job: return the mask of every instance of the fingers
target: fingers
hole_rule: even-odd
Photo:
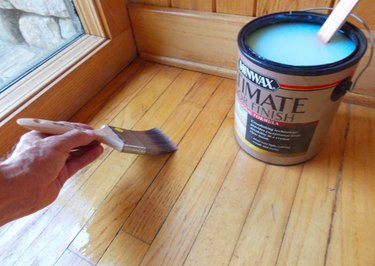
[[[34,145],[34,143],[46,137],[47,135],[44,134],[36,131],[30,131],[22,136],[20,139],[20,140],[15,147],[12,152],[13,157],[14,156],[20,153],[21,153]]]
[[[37,131],[30,131],[21,136],[20,141],[20,143],[27,143],[36,141],[44,138],[48,136],[48,135],[45,134]]]
[[[69,154],[72,150],[89,144],[95,140],[96,138],[94,131],[90,130],[81,131],[77,130],[72,130],[68,132],[61,135],[54,136],[48,137],[48,143],[51,147],[51,149],[55,149],[66,154]]]
[[[37,141],[45,139],[48,139],[48,147],[55,148],[60,150],[65,153],[69,153],[73,149],[80,146],[84,146],[92,141],[93,132],[86,132],[88,131],[92,131],[92,127],[88,125],[80,123],[65,122],[60,122],[60,123],[72,126],[77,127],[78,131],[83,131],[87,135],[81,134],[76,135],[71,133],[65,136],[65,134],[61,137],[55,135],[51,135],[43,133],[36,131],[31,131],[25,134],[21,137],[19,142],[13,151],[16,153],[36,144]],[[84,130],[79,130],[79,128],[83,129]]]
[[[102,154],[103,150],[103,147],[98,143],[96,142],[92,145],[87,146],[81,148],[76,151],[72,152],[69,158],[66,163],[67,172],[69,172],[64,176],[60,176],[59,179],[61,186],[65,183],[68,178],[76,173],[77,171],[86,166],[95,160]]]

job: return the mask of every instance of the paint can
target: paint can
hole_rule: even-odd
[[[251,21],[242,28],[238,35],[238,45],[239,51],[235,106],[235,137],[241,148],[254,157],[268,163],[280,165],[288,165],[297,164],[310,159],[317,154],[324,144],[325,137],[336,113],[343,96],[352,84],[352,78],[359,62],[367,48],[367,40],[362,31],[347,21],[340,30],[340,34],[343,34],[355,43],[355,49],[348,56],[335,62],[316,65],[303,65],[299,66],[280,63],[266,58],[258,54],[248,45],[247,38],[256,31],[264,27],[281,23],[309,23],[321,25],[326,21],[327,15],[319,13],[302,11],[269,14]]]

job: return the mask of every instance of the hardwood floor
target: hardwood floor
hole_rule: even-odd
[[[285,167],[265,164],[249,156],[238,147],[233,136],[233,110],[235,81],[210,75],[138,60],[125,70],[74,116],[71,120],[84,122],[96,127],[106,124],[137,130],[160,127],[179,147],[177,153],[158,156],[142,156],[120,153],[106,147],[103,154],[98,160],[69,180],[58,198],[51,206],[34,214],[0,227],[0,265],[242,265],[375,265],[375,110],[355,105],[342,104],[327,138],[325,147],[315,158],[303,164]]]

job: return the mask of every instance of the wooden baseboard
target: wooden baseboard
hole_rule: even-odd
[[[354,104],[363,106],[368,107],[375,108],[375,97],[367,95],[355,93],[356,92],[350,92],[346,94],[344,98],[344,102]]]
[[[177,67],[186,69],[200,72],[232,79],[236,78],[236,71],[233,69],[224,68],[224,67],[210,65],[178,58],[164,56],[145,53],[140,53],[141,57],[146,60]]]
[[[144,59],[188,69],[230,78],[236,78],[237,48],[237,35],[239,31],[247,22],[251,21],[254,17],[195,11],[137,4],[129,4],[128,8],[139,54]],[[375,106],[375,74],[375,59],[371,64],[367,70],[358,82],[354,93],[349,93],[346,97],[346,101],[351,103],[368,106]],[[361,70],[369,58],[369,52],[367,52],[357,69]]]
[[[174,58],[181,61],[191,62],[187,64],[201,66],[206,64],[208,69],[216,68],[221,70],[225,69],[232,71],[236,69],[237,47],[236,40],[238,32],[242,26],[252,19],[251,17],[186,10],[134,4],[128,5],[129,12],[138,50],[141,55],[147,55],[151,58]]]

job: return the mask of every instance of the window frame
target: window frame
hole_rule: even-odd
[[[73,0],[82,23],[86,34],[60,53],[10,87],[0,98],[0,103],[7,106],[0,111],[0,157],[7,153],[25,130],[16,124],[16,119],[24,117],[33,117],[57,120],[67,120],[123,69],[137,56],[137,52],[127,12],[127,0]]]

